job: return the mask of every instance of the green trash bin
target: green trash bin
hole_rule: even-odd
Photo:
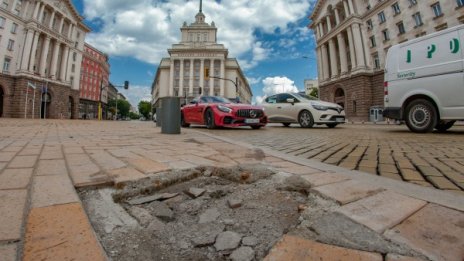
[[[166,134],[181,134],[181,114],[180,97],[162,97],[161,100],[161,133]]]

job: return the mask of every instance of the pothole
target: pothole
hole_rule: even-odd
[[[169,172],[128,184],[124,188],[116,189],[106,188],[81,190],[79,194],[83,202],[92,224],[108,256],[114,260],[261,260],[282,235],[295,228],[299,223],[301,205],[307,201],[306,191],[299,180],[292,180],[291,175],[277,173],[261,165],[230,168],[198,168],[190,170]]]

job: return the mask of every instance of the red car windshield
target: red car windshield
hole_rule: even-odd
[[[216,96],[203,96],[202,98],[201,96],[201,101],[205,103],[231,103],[231,101],[225,98]]]

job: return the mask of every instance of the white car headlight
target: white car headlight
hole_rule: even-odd
[[[217,108],[221,111],[227,113],[231,113],[232,111],[232,109],[228,107],[222,105],[218,105]]]
[[[328,107],[323,105],[317,104],[311,104],[313,105],[311,106],[317,110],[325,111],[328,110]]]

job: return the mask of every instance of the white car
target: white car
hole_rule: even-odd
[[[268,117],[268,123],[281,123],[287,127],[293,123],[299,123],[302,128],[311,128],[315,124],[320,125],[324,124],[331,128],[333,128],[339,124],[345,123],[345,112],[342,106],[337,104],[318,100],[315,98],[307,95],[295,93],[281,93],[266,98],[262,104]]]

